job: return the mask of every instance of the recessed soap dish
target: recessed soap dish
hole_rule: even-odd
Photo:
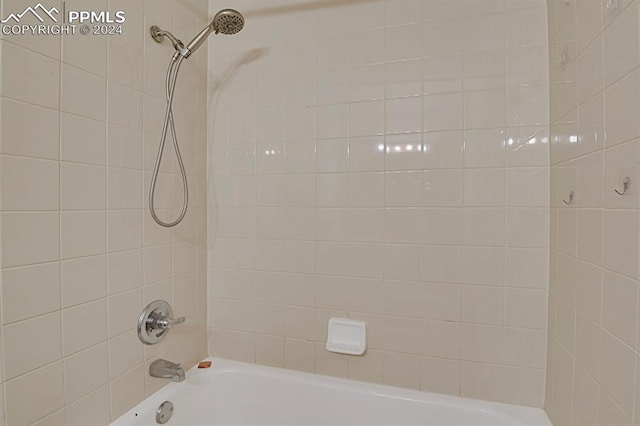
[[[332,352],[353,355],[362,355],[366,350],[366,322],[340,318],[330,318],[328,326],[328,337],[326,345],[326,349]]]

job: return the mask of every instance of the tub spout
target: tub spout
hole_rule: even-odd
[[[174,363],[163,359],[159,359],[153,362],[152,362],[149,368],[149,372],[150,376],[160,378],[171,378],[172,381],[177,382],[182,382],[185,378],[185,374],[184,370],[180,364]]]

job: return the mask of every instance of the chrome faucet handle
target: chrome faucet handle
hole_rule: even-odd
[[[154,328],[164,329],[168,329],[171,326],[183,323],[186,321],[186,317],[182,316],[175,319],[165,318],[167,317],[161,317],[153,320],[154,322]]]
[[[138,319],[138,338],[145,344],[155,344],[162,340],[173,325],[184,323],[186,319],[184,316],[174,319],[172,307],[166,301],[162,300],[156,300],[145,307]]]

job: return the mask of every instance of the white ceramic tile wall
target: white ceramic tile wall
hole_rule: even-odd
[[[238,36],[216,39],[209,51],[209,350],[212,355],[412,388],[535,406],[543,406],[546,353],[549,213],[547,25],[544,0],[363,0],[359,1],[245,0],[233,4],[247,16],[247,26]],[[369,349],[364,357],[341,356],[324,351],[327,321],[333,315],[368,321]],[[211,12],[228,5],[224,1],[212,0]]]
[[[146,208],[147,190],[157,147],[164,104],[163,74],[172,52],[170,44],[156,45],[146,33],[150,24],[159,24],[184,37],[192,37],[207,21],[207,4],[203,1],[66,0],[67,9],[126,11],[123,36],[5,37],[0,41],[2,54],[0,95],[2,126],[0,135],[1,313],[2,343],[0,425],[63,424],[75,425],[107,424],[168,381],[150,378],[146,371],[153,358],[162,357],[190,366],[206,354],[206,81],[207,53],[201,50],[183,66],[174,109],[191,188],[190,209],[182,225],[170,231],[153,224]],[[163,298],[189,319],[158,346],[145,347],[138,341],[135,328],[139,312],[147,302]],[[180,201],[178,170],[168,161],[160,178],[158,199],[162,201],[163,215],[175,214]],[[2,15],[23,10],[29,1],[3,0]]]
[[[638,234],[639,228],[638,167],[640,130],[638,126],[640,58],[639,39],[639,3],[634,0],[607,1],[583,0],[561,1],[548,1],[551,88],[550,92],[551,144],[551,248],[548,363],[545,407],[555,424],[637,424],[640,420],[638,361],[638,278]],[[627,176],[632,180],[631,188],[625,197],[614,194]],[[575,192],[575,202],[569,205],[563,204],[571,190]]]

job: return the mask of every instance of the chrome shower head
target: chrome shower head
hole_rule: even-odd
[[[245,22],[243,15],[239,12],[233,9],[223,9],[216,14],[211,23],[193,38],[185,47],[182,42],[170,33],[155,25],[150,28],[151,37],[160,44],[166,36],[172,41],[176,52],[173,59],[177,60],[180,55],[186,59],[201,46],[211,33],[230,35],[236,34],[243,29]]]
[[[245,23],[243,15],[239,12],[233,9],[223,9],[215,15],[211,24],[213,27],[216,34],[221,33],[227,35],[232,35],[237,33],[243,29]]]
[[[210,24],[205,28],[186,46],[185,51],[180,53],[186,58],[189,57],[192,53],[200,47],[212,32],[217,34],[220,33],[227,35],[237,34],[244,26],[244,18],[240,12],[232,9],[223,9],[216,14]]]

